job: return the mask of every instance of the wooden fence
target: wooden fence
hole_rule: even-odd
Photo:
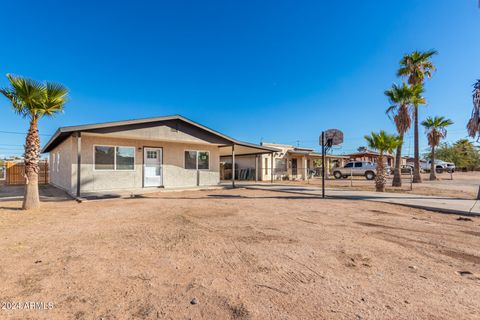
[[[24,176],[25,170],[25,166],[23,162],[17,162],[8,161],[6,164],[6,185],[24,185],[26,181]],[[49,168],[48,163],[45,159],[39,162],[39,168],[40,168],[39,172],[38,183],[41,184],[49,184]]]

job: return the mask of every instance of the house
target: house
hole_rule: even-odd
[[[284,144],[262,143],[261,146],[270,148],[274,148],[278,150],[277,152],[252,155],[236,156],[236,179],[243,180],[258,180],[262,181],[285,180],[307,180],[314,170],[318,176],[320,173],[322,155],[309,148],[296,147],[291,145]],[[327,175],[330,173],[331,168],[343,165],[348,158],[344,156],[325,155]],[[223,178],[227,179],[231,177],[230,163],[232,161],[230,156],[223,156],[220,161],[225,164],[226,169]],[[252,172],[245,176],[242,172]]]
[[[348,154],[344,155],[351,161],[362,161],[376,163],[380,154],[376,151],[368,150],[369,149],[364,149],[355,153]],[[386,153],[388,154],[384,154],[385,161],[387,165],[393,167],[395,159],[394,155],[390,154]]]
[[[233,158],[247,154],[254,155],[277,152],[279,149],[239,141],[179,115],[74,126],[59,128],[43,148],[42,152],[49,152],[50,172],[50,183],[75,196],[87,195],[91,193],[119,191],[139,192],[156,188],[180,188],[200,186],[211,186],[220,184],[220,157],[228,155]]]

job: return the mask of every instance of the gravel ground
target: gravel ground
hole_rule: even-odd
[[[410,177],[403,175],[403,186],[400,188],[391,187],[392,175],[388,179],[386,191],[391,192],[411,193],[425,195],[432,195],[470,199],[476,199],[480,184],[480,172],[455,172],[453,175],[453,181],[451,175],[447,173],[437,174],[438,181],[429,181],[429,174],[422,174],[423,182],[418,184],[413,184],[413,190],[410,190]],[[374,181],[368,181],[363,177],[354,177],[352,182],[349,178],[337,180],[332,178],[326,181],[326,186],[332,188],[345,188],[353,190],[364,190],[375,191]],[[314,185],[321,185],[321,179],[313,178],[308,183]],[[282,182],[283,183],[303,184],[306,183],[302,181]]]
[[[477,319],[480,312],[480,219],[458,220],[458,216],[441,214],[380,203],[342,200],[329,200],[264,191],[236,189],[230,190],[175,192],[149,195],[144,198],[106,200],[78,203],[71,201],[43,203],[41,209],[30,212],[19,211],[20,201],[0,201],[0,247],[3,251],[0,267],[0,302],[52,302],[54,308],[47,310],[0,310],[0,319]]]

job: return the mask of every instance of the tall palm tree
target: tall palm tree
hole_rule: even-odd
[[[415,51],[410,54],[405,55],[400,62],[400,67],[396,74],[399,76],[404,76],[408,78],[408,83],[411,85],[418,85],[424,83],[425,78],[431,78],[432,74],[436,69],[435,65],[430,61],[431,57],[437,54],[437,50],[429,50],[424,52]],[[414,104],[413,116],[414,124],[414,173],[413,182],[418,183],[422,181],[420,173],[419,137],[418,126],[419,121],[418,112],[418,104]]]
[[[385,190],[386,179],[385,174],[385,167],[384,154],[385,152],[390,153],[392,152],[402,143],[399,137],[394,135],[391,135],[382,130],[378,133],[371,132],[371,135],[366,135],[365,138],[370,148],[378,150],[379,154],[376,170],[375,183],[377,193],[378,192],[384,192]]]
[[[68,89],[60,84],[48,82],[41,82],[18,76],[7,74],[7,77],[10,84],[8,87],[0,89],[0,92],[10,101],[15,112],[21,116],[29,120],[29,129],[26,138],[24,155],[26,184],[24,200],[22,206],[25,210],[38,207],[40,203],[38,188],[38,180],[40,149],[40,140],[38,132],[38,120],[44,116],[53,116],[58,113],[62,112],[67,99]]]
[[[401,164],[402,147],[405,133],[411,127],[410,107],[414,102],[421,103],[425,101],[421,96],[423,90],[421,86],[422,85],[410,86],[404,83],[400,86],[394,84],[391,89],[385,91],[385,94],[388,98],[391,105],[386,112],[395,123],[401,144],[397,147],[393,181],[391,186],[398,187],[402,185],[400,168]]]
[[[446,137],[447,133],[446,127],[452,125],[453,121],[444,117],[429,117],[421,123],[425,128],[427,133],[428,143],[431,148],[431,161],[430,176],[430,180],[436,180],[435,163],[435,147],[437,147],[442,139]]]
[[[480,138],[480,80],[476,80],[478,81],[474,84],[473,97],[473,108],[470,120],[468,122],[467,126],[468,134],[473,138],[475,138],[478,134]]]

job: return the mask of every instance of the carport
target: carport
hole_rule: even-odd
[[[276,148],[253,144],[245,142],[239,141],[234,141],[233,145],[219,146],[220,153],[220,157],[231,157],[232,163],[232,172],[231,183],[232,187],[235,187],[235,175],[236,157],[247,157],[255,156],[255,181],[258,181],[258,157],[263,154],[271,154],[271,166],[273,169],[274,163],[273,164],[275,152],[279,152],[280,150]],[[274,172],[275,171],[271,170],[271,181],[273,184],[274,176]]]

